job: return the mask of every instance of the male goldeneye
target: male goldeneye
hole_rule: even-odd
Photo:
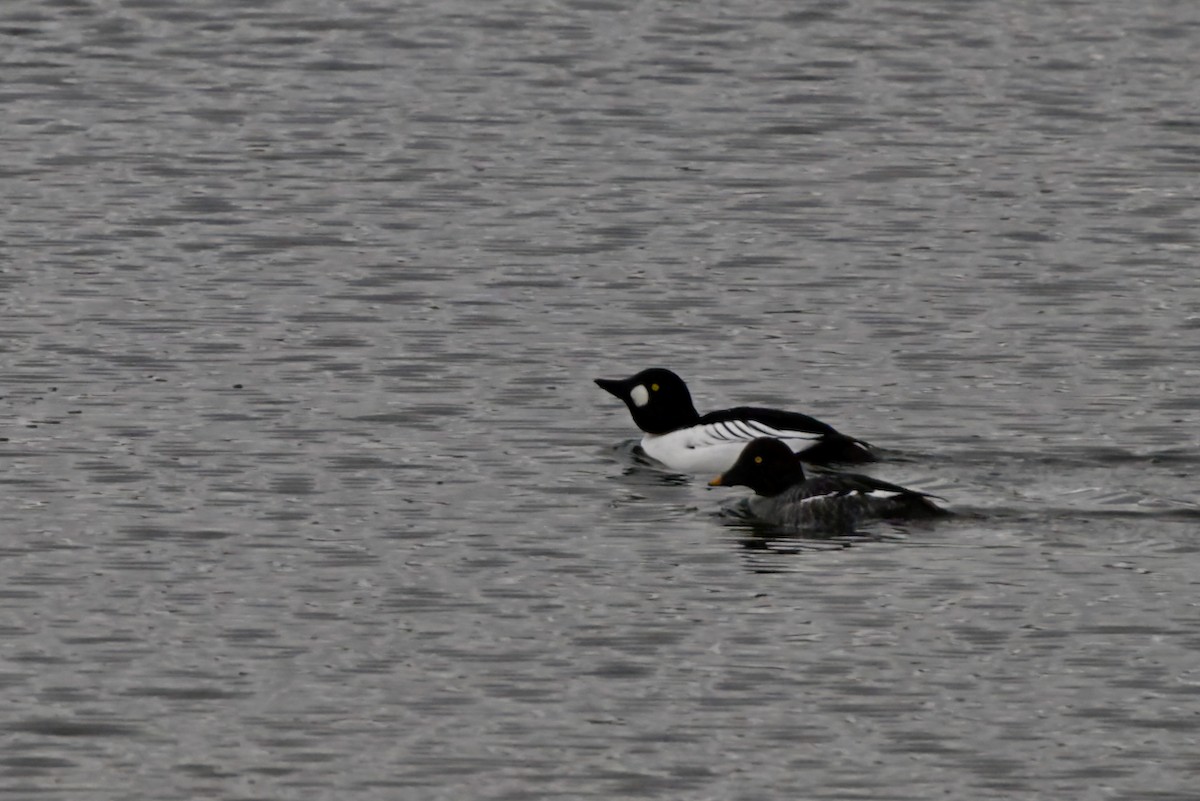
[[[708,483],[712,486],[747,486],[758,495],[749,500],[749,510],[754,517],[769,524],[792,529],[820,529],[826,531],[849,531],[862,520],[907,520],[945,516],[951,513],[934,504],[930,495],[863,475],[831,472],[807,478],[799,459],[784,443],[772,438],[759,438],[747,445],[733,467]]]
[[[806,415],[764,408],[740,407],[700,415],[695,409],[687,386],[679,376],[667,369],[653,368],[625,380],[595,379],[596,384],[625,402],[639,428],[646,433],[640,444],[646,454],[673,469],[691,472],[711,472],[724,470],[732,465],[747,443],[758,437],[773,437],[783,440],[808,463],[822,465],[833,463],[862,463],[876,460],[868,444],[839,432],[829,425]]]

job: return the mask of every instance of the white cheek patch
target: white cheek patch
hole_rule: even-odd
[[[638,407],[643,407],[649,402],[649,392],[644,385],[637,385],[630,391],[630,396],[634,403]]]

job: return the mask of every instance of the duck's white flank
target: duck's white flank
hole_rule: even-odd
[[[661,435],[646,434],[641,441],[641,447],[647,455],[673,469],[689,472],[723,472],[733,465],[748,442],[758,437],[773,436],[782,440],[795,452],[810,446],[820,435],[803,432],[780,432],[755,421],[730,421],[693,426]]]

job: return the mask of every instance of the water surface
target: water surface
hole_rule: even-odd
[[[1200,8],[1191,3],[772,3],[238,3],[213,0],[189,4],[8,2],[0,13],[4,60],[0,241],[0,689],[0,786],[15,797],[90,798],[930,798],[1192,799],[1200,765],[1196,470],[1200,467],[1200,299],[1196,263]],[[766,537],[720,513],[738,494],[637,464],[628,414],[590,381],[655,365],[684,374],[702,411],[749,403],[800,409],[889,450],[877,474],[947,496],[958,519],[835,541]]]

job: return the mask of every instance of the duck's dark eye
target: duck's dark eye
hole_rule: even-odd
[[[760,464],[763,462],[763,458],[760,456],[756,456],[754,460],[756,464]]]
[[[651,390],[653,391],[657,391],[659,390],[659,386],[656,382],[651,385]]]

